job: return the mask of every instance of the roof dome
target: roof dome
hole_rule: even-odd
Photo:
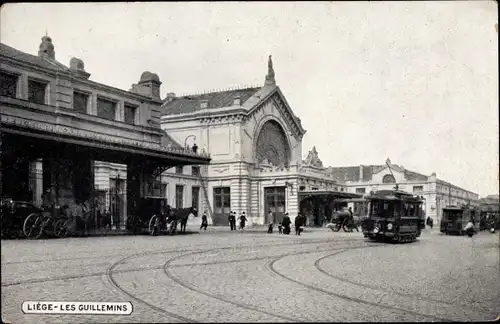
[[[78,58],[74,57],[72,57],[70,61],[70,67],[71,69],[80,70],[84,70],[84,64],[82,60]]]
[[[140,80],[141,84],[143,82],[148,82],[152,81],[157,82],[159,83],[160,81],[159,77],[157,74],[149,72],[150,71],[146,71],[141,74]]]

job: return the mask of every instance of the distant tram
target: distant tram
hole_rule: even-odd
[[[468,205],[459,207],[457,206],[448,206],[443,209],[442,217],[440,225],[440,232],[449,235],[463,235],[464,233],[463,229],[470,220],[473,220],[474,224],[474,228],[476,232],[479,231],[480,217],[481,211],[477,208]]]
[[[365,198],[368,203],[368,214],[366,219],[362,223],[362,227],[364,236],[372,240],[377,240],[399,242],[413,242],[421,235],[421,231],[425,228],[425,217],[422,210],[423,197],[415,196],[409,193],[397,190],[381,190],[369,193]]]

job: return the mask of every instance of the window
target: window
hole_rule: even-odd
[[[342,189],[339,191],[343,192],[344,190],[344,188],[340,188]]]
[[[149,186],[148,195],[154,197],[166,197],[166,189],[167,185],[166,184],[162,184],[160,180],[155,180],[151,182],[150,181]]]
[[[183,166],[176,166],[175,173],[178,174],[182,174],[183,172]]]
[[[176,185],[176,208],[183,208],[183,201],[184,187],[181,185]]]
[[[15,98],[17,96],[16,95],[18,76],[12,74],[1,72],[0,73],[0,96]]]
[[[47,85],[46,83],[41,82],[33,80],[29,80],[28,83],[28,101],[39,104],[45,104],[46,89]]]
[[[198,187],[192,187],[192,202],[191,206],[196,209],[197,212],[199,209],[199,198],[200,188]]]
[[[215,204],[214,212],[217,214],[228,214],[230,211],[230,199],[231,201],[230,192],[230,187],[217,187],[219,188],[214,188],[214,200]]]
[[[299,189],[299,191],[304,191],[305,190],[305,186],[300,186]]]
[[[193,176],[197,176],[200,175],[200,167],[196,166],[192,166],[192,174]]]
[[[116,107],[116,103],[112,101],[103,99],[98,97],[97,102],[97,116],[106,119],[111,120],[115,120]]]
[[[423,190],[423,186],[413,186],[413,192],[422,192]]]
[[[86,94],[78,92],[74,92],[73,95],[73,109],[78,112],[85,113],[87,112],[88,100],[89,96]]]
[[[131,105],[125,104],[124,109],[124,122],[128,124],[134,125],[135,123],[135,119],[136,109],[137,107]]]
[[[356,193],[364,194],[366,191],[366,189],[364,188],[356,188]]]
[[[390,174],[385,174],[387,175],[384,175],[382,182],[385,183],[396,183],[395,177]]]
[[[317,187],[312,187],[311,189],[315,191],[319,190],[318,189]]]

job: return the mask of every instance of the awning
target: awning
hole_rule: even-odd
[[[92,151],[96,152],[100,151],[99,156],[105,155],[116,157],[116,162],[120,162],[128,157],[134,156],[138,158],[152,160],[169,164],[177,165],[194,164],[209,164],[210,157],[193,153],[193,152],[182,149],[172,150],[136,146],[118,143],[111,143],[90,139],[83,139],[78,137],[35,131],[23,128],[13,127],[5,127],[3,124],[0,131],[29,138],[38,139],[57,144],[75,145],[86,149],[90,152]]]

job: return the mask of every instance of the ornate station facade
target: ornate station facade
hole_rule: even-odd
[[[160,80],[156,74],[144,72],[139,83],[133,86],[132,92],[121,90],[89,80],[90,74],[85,71],[83,61],[72,57],[68,68],[56,60],[54,46],[50,37],[44,35],[37,56],[22,52],[4,44],[0,44],[0,126],[0,150],[1,154],[0,177],[0,196],[41,204],[42,193],[49,193],[57,205],[70,205],[94,199],[96,192],[96,171],[101,163],[118,163],[126,167],[122,187],[124,197],[121,201],[122,218],[117,221],[123,226],[127,216],[136,212],[137,205],[141,198],[148,195],[155,178],[167,168],[192,164],[200,165],[207,164],[210,160],[209,155],[187,151],[160,128],[160,112],[162,104],[159,95]]]
[[[180,166],[165,171],[158,180],[156,195],[166,198],[171,206],[179,208],[193,206],[200,212],[206,211],[209,215],[209,222],[219,225],[227,224],[229,211],[235,211],[238,215],[245,212],[251,224],[266,224],[272,221],[278,222],[287,211],[292,219],[301,211],[307,216],[310,225],[320,225],[335,206],[335,199],[360,195],[347,193],[343,183],[335,180],[324,168],[315,148],[309,151],[306,159],[302,160],[302,139],[305,133],[300,120],[293,112],[276,82],[271,57],[269,57],[268,72],[263,86],[238,89],[177,97],[173,93],[169,93],[162,106],[161,126],[174,140],[190,150],[194,147],[201,152],[210,152],[211,162],[207,165]],[[113,164],[101,164],[98,173],[103,187],[118,174],[124,175],[124,166]]]
[[[269,57],[268,70],[263,87],[246,88],[178,97],[173,94],[168,95],[163,106],[161,125],[174,139],[188,147],[195,146],[210,153],[212,159],[210,164],[204,167],[194,166],[167,171],[163,180],[168,183],[167,195],[174,205],[179,205],[179,193],[188,192],[188,199],[194,199],[193,205],[198,204],[200,189],[204,194],[199,203],[200,209],[212,213],[213,222],[226,225],[229,212],[245,213],[252,224],[267,224],[272,221],[278,222],[287,211],[292,219],[301,211],[306,214],[310,225],[323,223],[323,215],[328,214],[336,198],[358,196],[345,192],[345,185],[326,172],[314,147],[309,153],[306,160],[302,160],[302,138],[306,132],[275,81],[275,74],[271,57]],[[330,204],[320,206],[316,196],[330,199]]]

